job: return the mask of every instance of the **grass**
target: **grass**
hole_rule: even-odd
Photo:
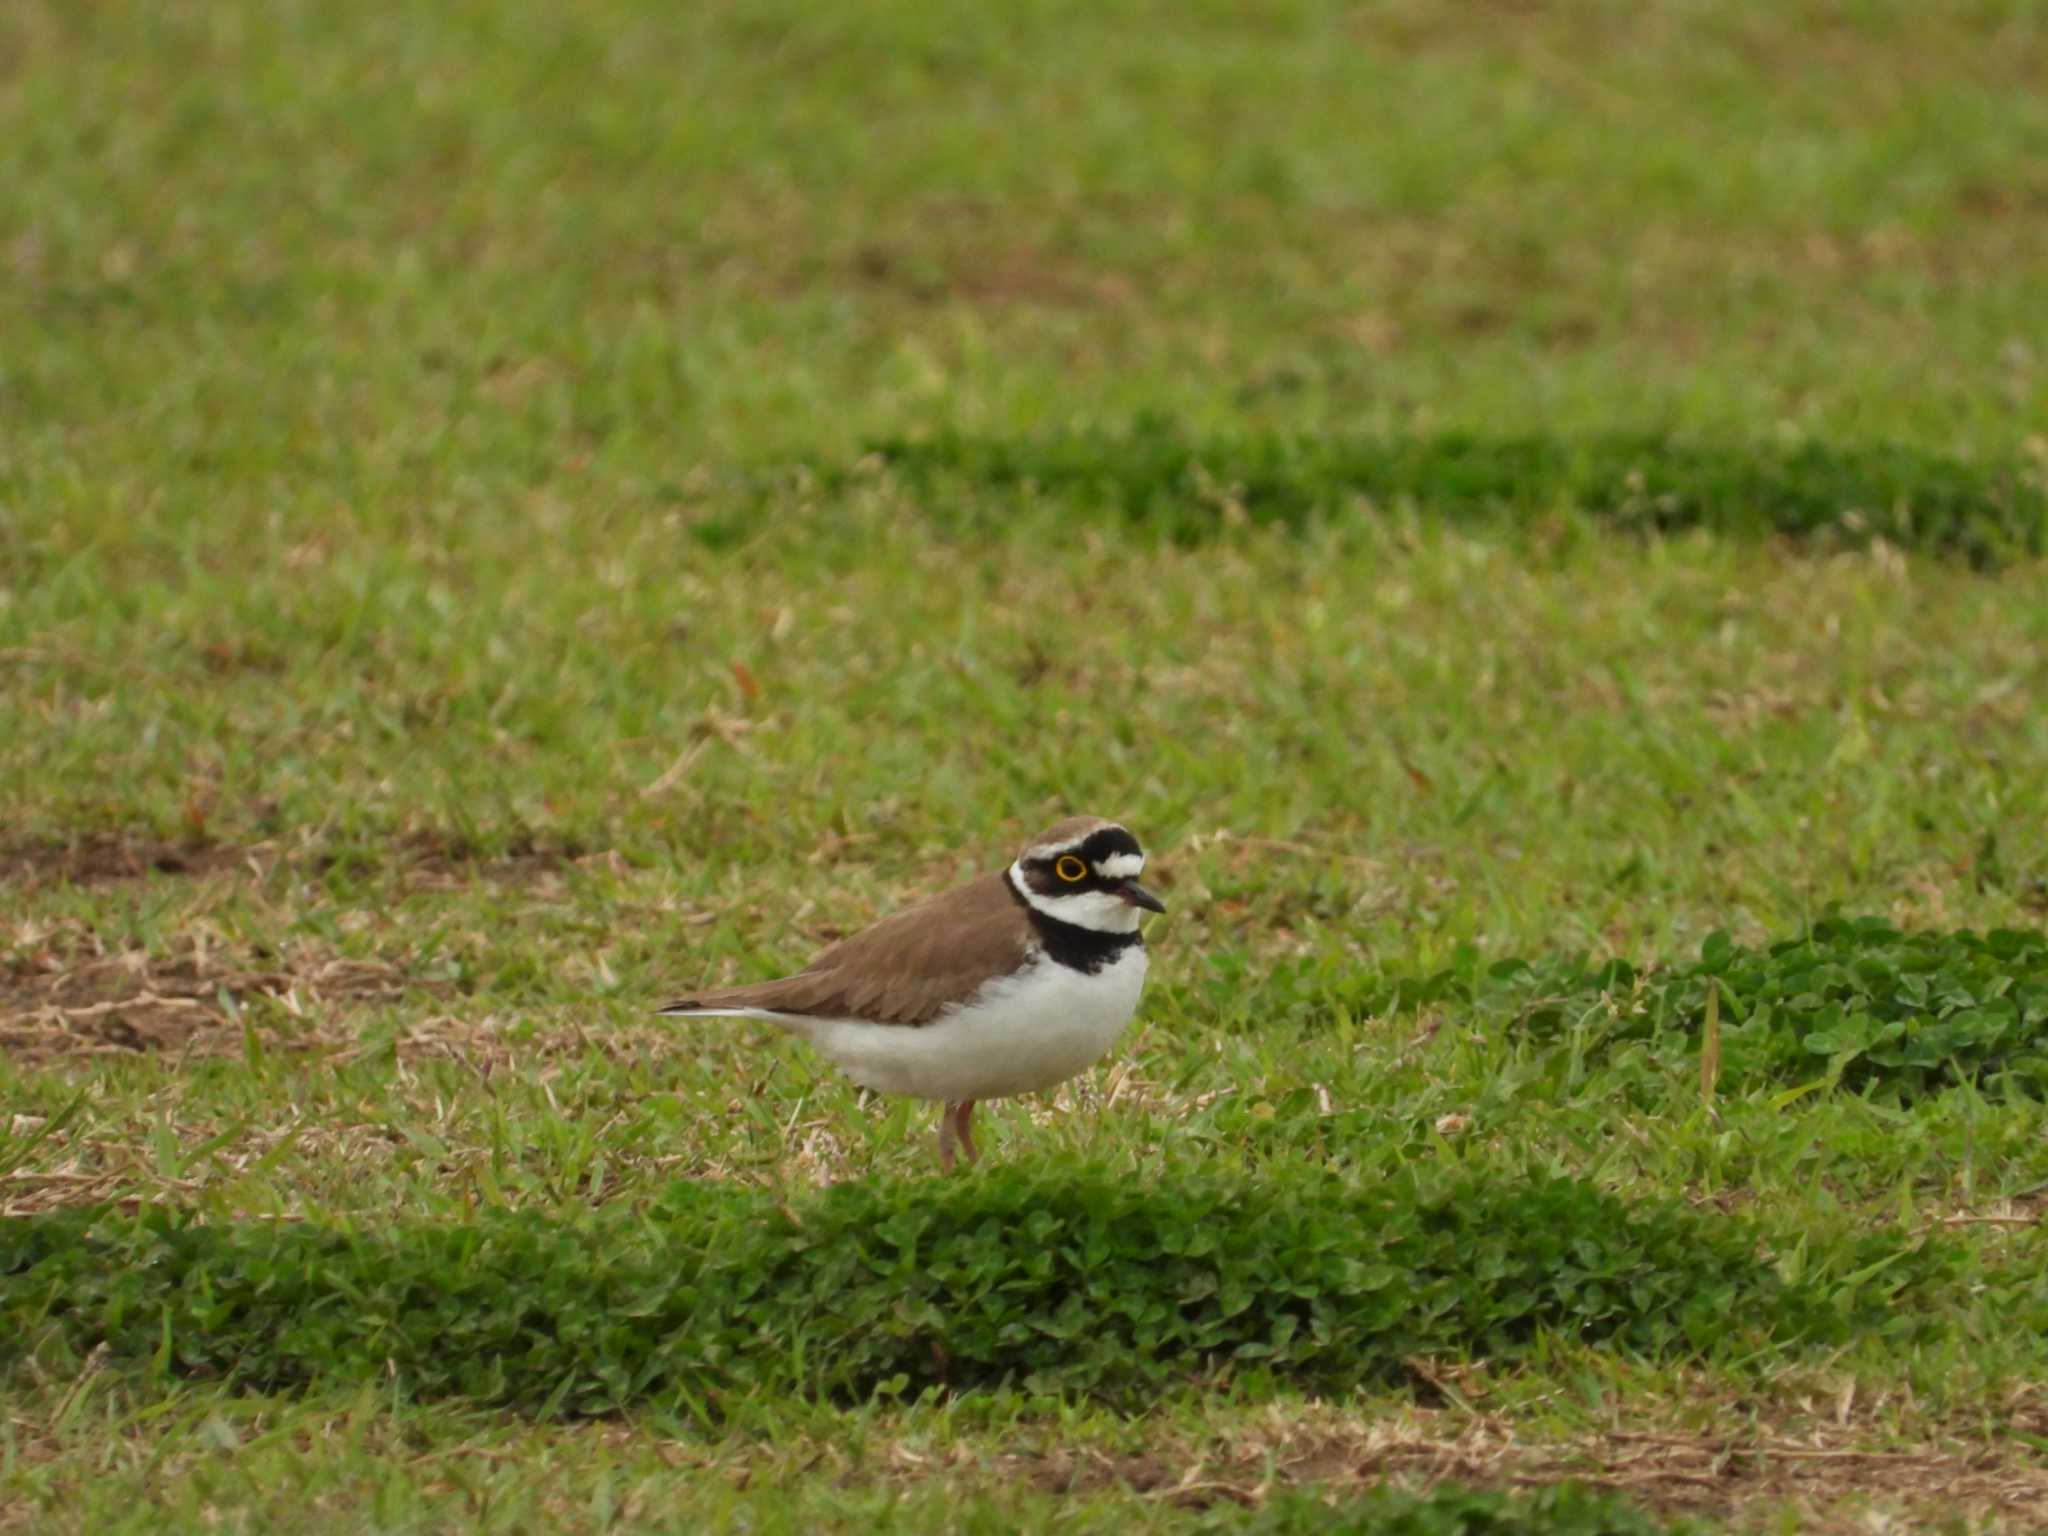
[[[1361,508],[1418,505],[1429,517],[1511,526],[1575,511],[1628,528],[1667,532],[1702,527],[1723,532],[1821,537],[1857,545],[1873,537],[1989,564],[2010,553],[2040,555],[2048,545],[2048,504],[2039,472],[2024,464],[1982,468],[1890,444],[1845,451],[1823,444],[1705,444],[1642,436],[1492,438],[1460,434],[1373,439],[1277,435],[1194,438],[1153,416],[1120,433],[1093,432],[1024,442],[949,435],[874,443],[871,452],[936,519],[984,525],[1013,514],[1019,496],[1037,495],[1059,507],[1067,526],[1108,512],[1186,543],[1200,541],[1233,521],[1301,523],[1350,517]]]
[[[1255,1182],[1178,1177],[1140,1188],[1108,1175],[988,1179],[963,1189],[850,1185],[793,1205],[731,1190],[679,1186],[646,1210],[612,1207],[595,1223],[493,1211],[460,1224],[354,1232],[272,1223],[237,1229],[147,1211],[139,1218],[89,1210],[18,1219],[0,1250],[0,1299],[13,1337],[63,1373],[98,1355],[168,1378],[225,1379],[257,1391],[390,1379],[413,1397],[455,1396],[575,1416],[646,1406],[719,1420],[741,1403],[787,1395],[841,1401],[1012,1385],[1052,1397],[1093,1395],[1131,1409],[1173,1381],[1247,1379],[1329,1393],[1414,1380],[1413,1359],[1515,1360],[1566,1338],[1647,1359],[1795,1357],[1869,1337],[1893,1349],[1930,1330],[1911,1315],[1959,1269],[1956,1254],[1890,1233],[1850,1244],[1781,1232],[1790,1283],[1764,1253],[1769,1235],[1742,1221],[1710,1221],[1681,1206],[1623,1202],[1574,1180],[1397,1182],[1368,1198],[1341,1183],[1275,1173]]]
[[[2026,1078],[2048,869],[2048,611],[2040,601],[2047,29],[2024,5],[1007,7],[303,6],[25,3],[0,18],[0,1244],[37,1262],[7,1275],[0,1530],[1293,1530],[1343,1508],[1391,1529],[1600,1529],[1552,1484],[1600,1484],[1654,1525],[1862,1532],[1870,1519],[2027,1531],[2043,1509],[2043,1105]],[[799,1048],[749,1024],[659,1025],[645,1006],[681,986],[769,974],[920,891],[991,865],[1066,810],[1119,814],[1147,841],[1166,901],[1145,1007],[1110,1062],[1050,1096],[992,1107],[975,1176],[935,1185],[925,1109],[866,1100]],[[929,1221],[959,1272],[999,1276],[1018,1319],[1054,1320],[1041,1215],[1139,1238],[1201,1219],[1276,1292],[1301,1280],[1285,1254],[1404,1253],[1446,1306],[1390,1311],[1415,1337],[1328,1375],[1216,1361],[1296,1305],[1265,1295],[1206,1345],[995,1338],[967,1383],[891,1355],[958,1299],[931,1274],[900,1275],[861,1225]],[[771,1341],[721,1365],[762,1374],[713,1416],[623,1390],[596,1421],[548,1414],[547,1347],[617,1321],[575,1288],[605,1265],[654,1264],[707,1210],[731,1225],[733,1271],[800,1281],[748,1307]],[[477,1326],[435,1257],[478,1230],[505,1236],[504,1293],[554,1297],[517,1408],[382,1372],[349,1264],[397,1265],[452,1327]],[[1659,1233],[1604,1342],[1554,1317],[1491,1339],[1487,1242],[1545,1283]],[[905,1292],[933,1305],[817,1355],[793,1305],[844,1280],[872,1317]],[[1058,1270],[1099,1320],[1192,1260],[1134,1246],[1102,1280]],[[1751,1300],[1712,1340],[1661,1332],[1721,1285]],[[1772,1324],[1774,1298],[1825,1298],[1835,1343]],[[290,1327],[333,1344],[333,1369],[274,1370]],[[1067,1352],[1086,1345],[1144,1389],[1093,1392]],[[1449,1189],[1456,1242],[1402,1225]],[[1260,1243],[1265,1218],[1333,1236],[1303,1250]],[[255,1258],[317,1306],[262,1299]],[[561,1288],[511,1288],[550,1252]]]
[[[2039,1044],[2048,1032],[2048,1001],[2041,984],[2044,953],[2039,933],[2023,931],[1902,934],[1881,919],[1829,919],[1768,949],[1744,950],[1721,933],[1707,937],[1697,963],[1640,972],[1626,961],[1504,959],[1481,967],[1476,950],[1429,977],[1403,978],[1368,992],[1370,1011],[1425,1004],[1458,1006],[1548,1040],[1572,1034],[1578,1051],[1625,1051],[1638,1043],[1666,1056],[1664,1067],[1702,1052],[1711,1014],[1719,1082],[1789,1080],[1814,1088],[1880,1088],[1904,1100],[1968,1083],[1994,1091],[2039,1094],[2045,1078]]]
[[[372,1392],[301,1404],[204,1395],[150,1415],[102,1384],[64,1402],[57,1456],[91,1452],[114,1463],[78,1490],[78,1515],[107,1531],[150,1529],[138,1493],[196,1523],[210,1505],[305,1530],[345,1530],[368,1515],[397,1528],[435,1528],[452,1523],[498,1532],[549,1526],[582,1533],[620,1524],[675,1532],[749,1520],[765,1531],[863,1531],[879,1523],[972,1530],[1284,1531],[1311,1522],[1317,1507],[1421,1523],[1454,1511],[1530,1518],[1532,1529],[1583,1531],[1603,1515],[1620,1532],[1664,1525],[1613,1507],[1623,1501],[1562,1492],[1503,1497],[1445,1488],[1424,1498],[1342,1487],[1264,1502],[1250,1497],[1267,1466],[1333,1454],[1352,1424],[1287,1425],[1227,1412],[1198,1417],[1188,1405],[1161,1405],[1189,1461],[1169,1464],[1142,1448],[1111,1420],[1023,1415],[1015,1405],[957,1428],[933,1422],[900,1435],[898,1425],[841,1422],[830,1439],[784,1417],[775,1436],[720,1444],[594,1422],[539,1432],[514,1418],[402,1404]],[[1356,1446],[1419,1467],[1428,1455],[1460,1452],[1382,1438]],[[1461,1448],[1469,1468],[1494,1449],[1474,1440]],[[888,1474],[881,1485],[850,1475],[861,1465]],[[1954,1456],[1939,1470],[1969,1477]],[[1382,1417],[1384,1430],[1415,1428]]]

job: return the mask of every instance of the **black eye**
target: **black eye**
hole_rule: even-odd
[[[1072,854],[1061,855],[1054,865],[1055,872],[1061,880],[1071,883],[1081,881],[1087,875],[1087,866],[1083,860]]]

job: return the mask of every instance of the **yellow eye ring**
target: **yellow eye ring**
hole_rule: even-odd
[[[1087,866],[1083,860],[1072,854],[1061,855],[1055,863],[1054,868],[1055,872],[1061,880],[1071,883],[1081,881],[1087,875]]]

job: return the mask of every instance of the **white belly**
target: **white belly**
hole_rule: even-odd
[[[1103,1057],[1134,1014],[1148,965],[1144,947],[1135,944],[1092,976],[1043,958],[1014,976],[985,986],[972,1001],[923,1026],[882,1025],[856,1020],[776,1016],[776,1021],[801,1034],[859,1084],[879,1092],[940,1100],[990,1099],[1037,1091],[1077,1075]]]

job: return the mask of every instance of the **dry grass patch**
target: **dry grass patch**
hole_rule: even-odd
[[[1340,1499],[1389,1483],[1418,1492],[1445,1483],[1481,1488],[1528,1489],[1570,1482],[1619,1493],[1665,1515],[1704,1517],[1743,1529],[1780,1529],[1788,1511],[1808,1536],[1853,1536],[1920,1528],[1925,1520],[1966,1521],[1972,1531],[2031,1531],[2048,1517],[2048,1467],[2013,1439],[1998,1444],[1920,1427],[1907,1447],[1857,1408],[1853,1386],[1845,1385],[1823,1413],[1802,1413],[1780,1404],[1761,1416],[1748,1404],[1726,1403],[1727,1430],[1704,1430],[1640,1412],[1637,1423],[1559,1436],[1531,1434],[1501,1416],[1459,1408],[1403,1408],[1362,1413],[1318,1403],[1283,1402],[1203,1438],[1177,1438],[1120,1449],[1099,1445],[1052,1445],[988,1454],[968,1441],[937,1450],[906,1440],[889,1445],[881,1461],[890,1476],[913,1479],[949,1473],[1066,1495],[1115,1488],[1196,1509],[1230,1502],[1253,1508],[1289,1490],[1316,1489]],[[2013,1424],[2030,1434],[2048,1426],[2048,1407],[2031,1399],[2014,1405]],[[849,1486],[873,1472],[873,1461],[854,1465],[834,1456],[841,1480]]]
[[[66,886],[94,887],[161,876],[197,879],[219,875],[265,881],[281,866],[298,875],[324,876],[341,867],[394,871],[408,888],[450,889],[473,885],[529,885],[560,876],[573,867],[625,870],[624,861],[615,850],[591,851],[572,844],[550,845],[531,838],[515,838],[502,848],[488,848],[463,835],[431,827],[414,827],[394,835],[384,847],[331,849],[304,843],[296,847],[275,839],[241,842],[218,840],[202,833],[177,840],[139,834],[97,835],[68,840],[25,841],[0,849],[0,885],[17,886],[23,896]]]
[[[309,1045],[320,1041],[319,1017],[338,1007],[393,1000],[418,984],[389,962],[339,957],[315,945],[294,944],[251,951],[214,944],[203,929],[174,936],[165,952],[111,947],[89,927],[38,930],[31,925],[18,935],[13,955],[0,962],[0,1045],[17,1064],[37,1064],[68,1057],[150,1051],[211,1054],[240,1047],[246,1006],[264,1001],[309,1028],[284,1035],[282,1043]]]
[[[430,1489],[463,1488],[524,1464],[550,1482],[576,1468],[611,1468],[651,1499],[682,1500],[716,1486],[765,1495],[826,1483],[846,1494],[941,1486],[956,1498],[1120,1496],[1186,1511],[1259,1507],[1291,1493],[1309,1492],[1336,1505],[1386,1484],[1417,1492],[1443,1485],[1522,1491],[1571,1482],[1618,1494],[1661,1516],[1702,1518],[1744,1532],[1797,1530],[1804,1536],[1881,1536],[1931,1528],[2003,1536],[2039,1530],[2048,1516],[2048,1468],[2016,1438],[1927,1421],[1909,1402],[1859,1397],[1851,1384],[1816,1381],[1810,1395],[1789,1387],[1738,1401],[1710,1380],[1687,1380],[1682,1406],[1637,1402],[1629,1423],[1576,1429],[1531,1426],[1523,1412],[1283,1401],[1255,1408],[1208,1406],[1190,1416],[1168,1409],[1149,1422],[1101,1420],[967,1432],[949,1406],[824,1418],[792,1432],[760,1426],[707,1438],[658,1424],[615,1419],[566,1424],[497,1421],[408,1405],[397,1418],[359,1401],[340,1407],[245,1398],[204,1416],[215,1436],[168,1431],[155,1415],[112,1414],[113,1434],[88,1429],[102,1410],[72,1413],[76,1400],[125,1402],[119,1374],[89,1364],[79,1380],[29,1384],[6,1416],[21,1466],[55,1471],[89,1453],[95,1474],[148,1468],[166,1483],[205,1471],[248,1445],[290,1446],[301,1456],[365,1455]],[[2032,1388],[2011,1397],[2003,1427],[2029,1436],[2048,1430],[2048,1406]],[[0,1529],[36,1529],[30,1509],[0,1500]],[[426,1423],[466,1423],[477,1431],[459,1441],[424,1432]]]

